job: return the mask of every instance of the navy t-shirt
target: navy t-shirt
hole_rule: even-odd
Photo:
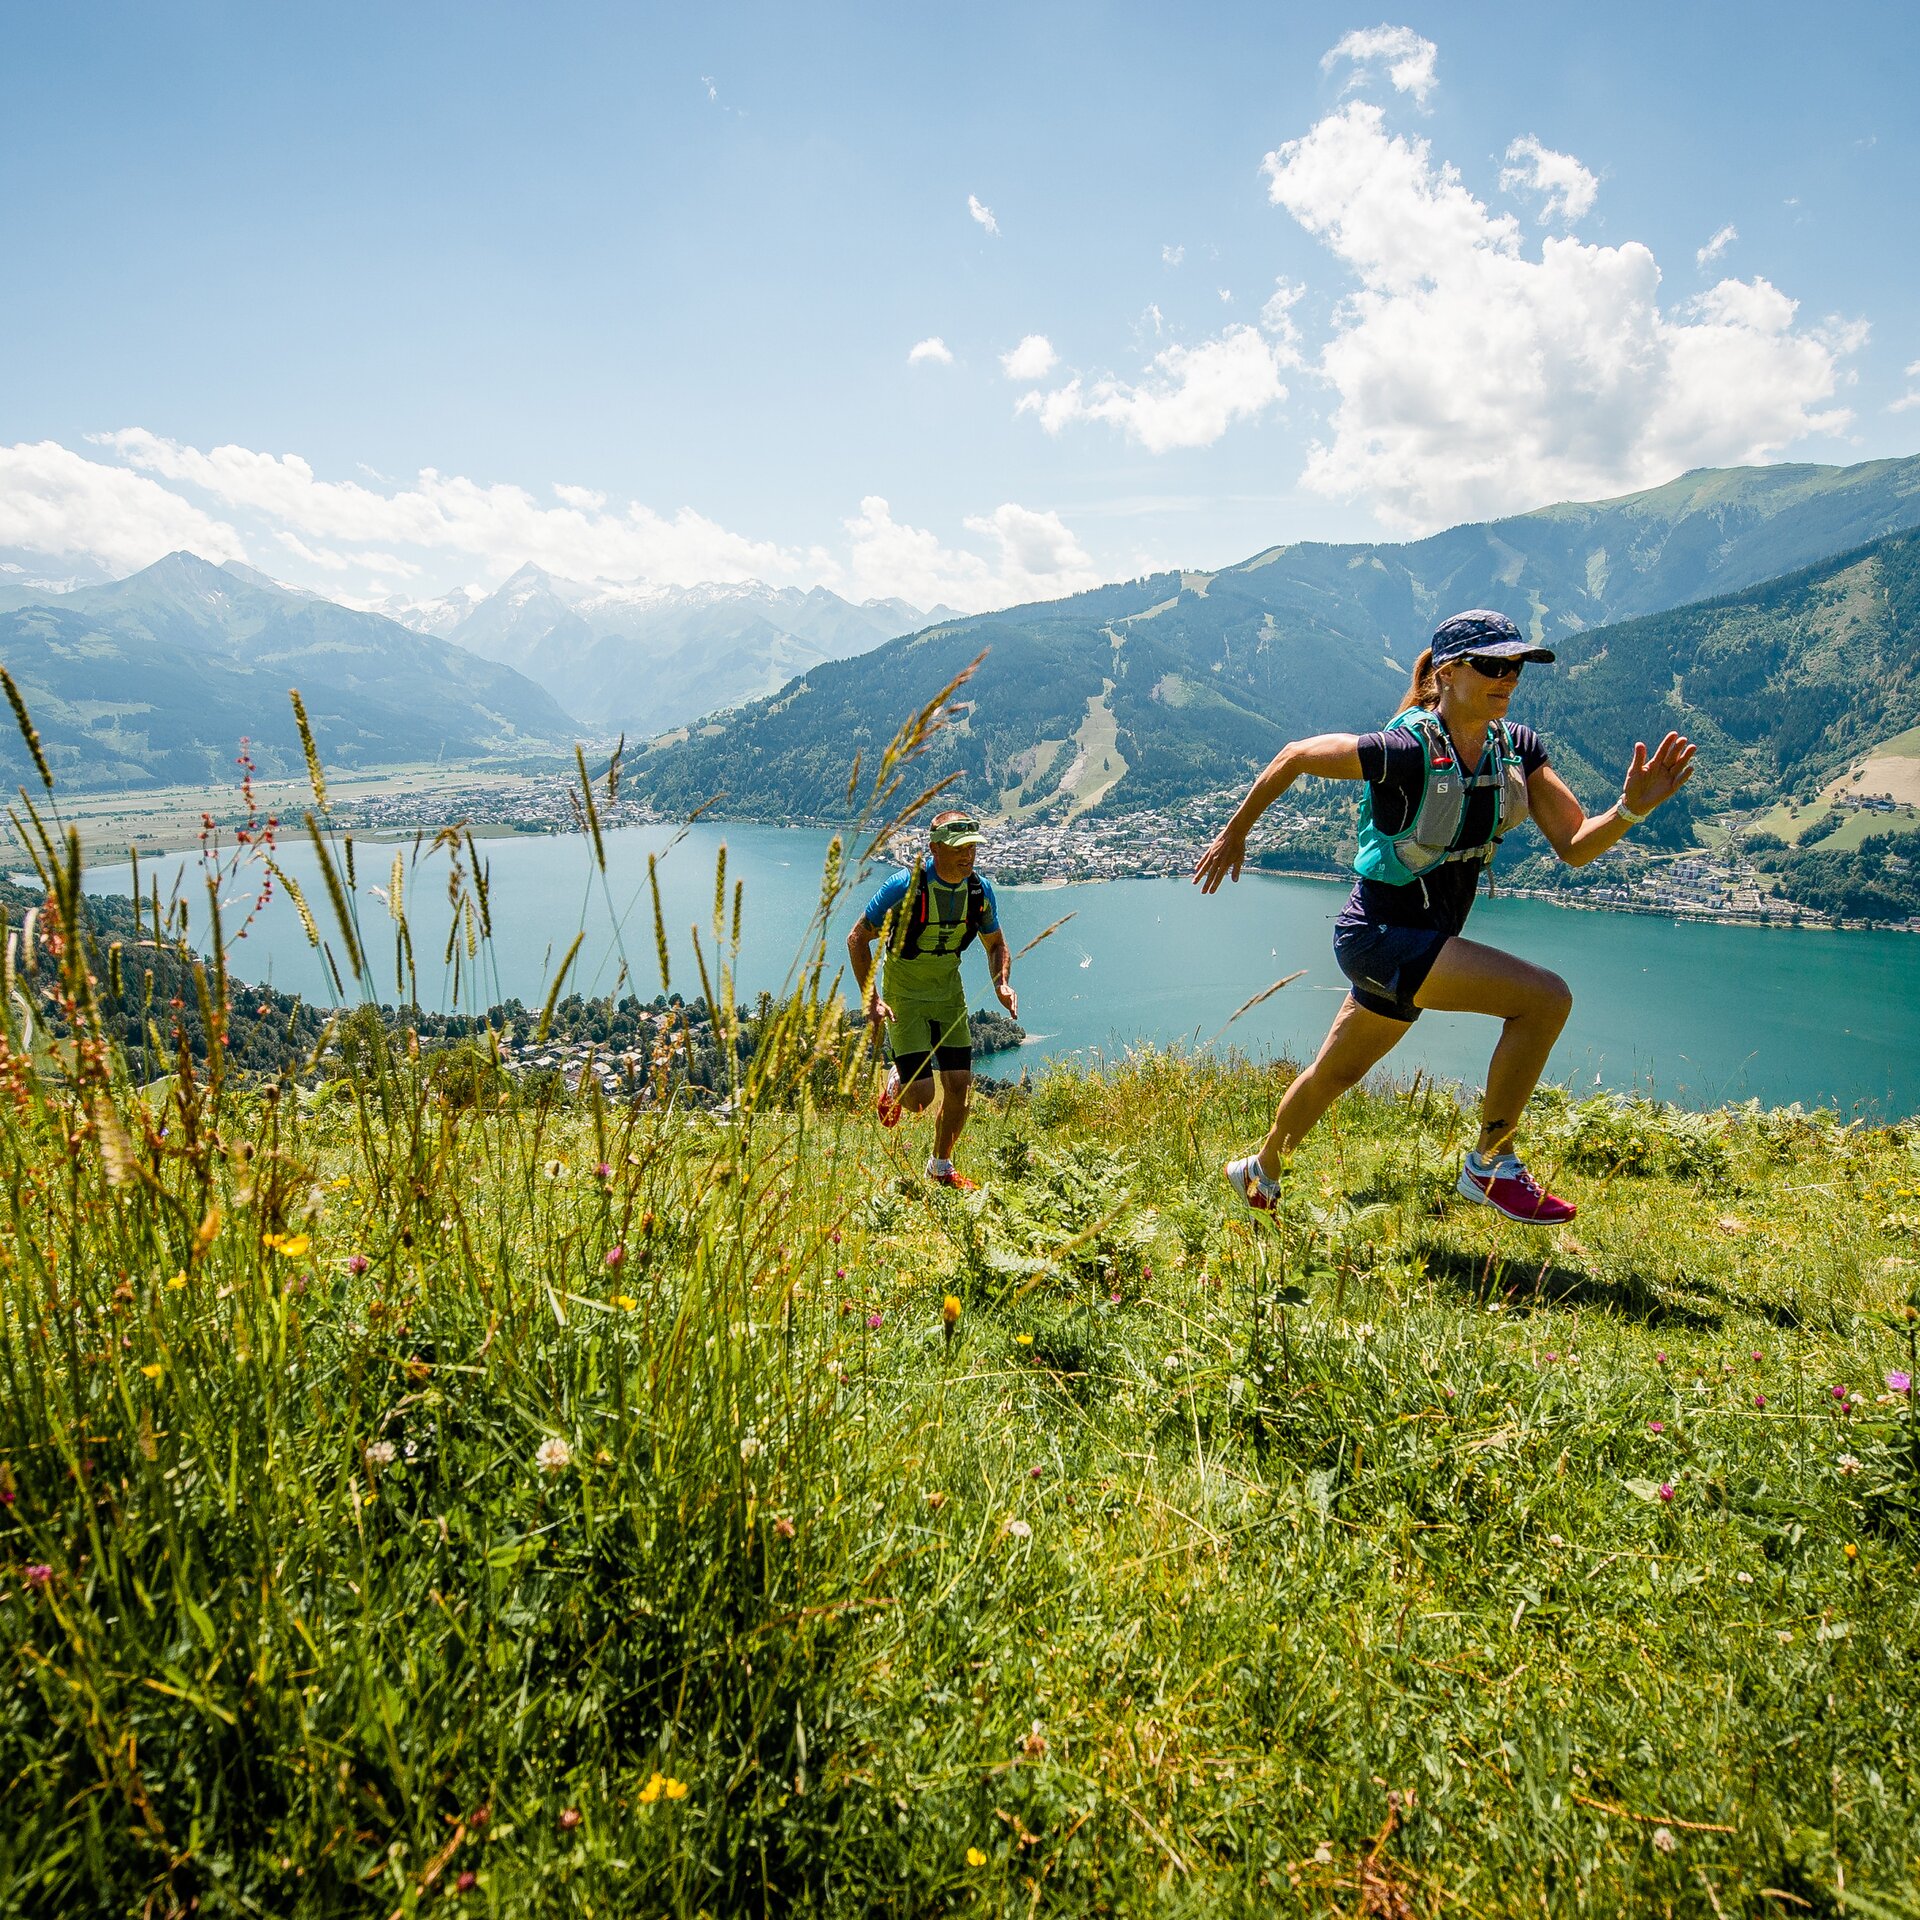
[[[1460,933],[1468,916],[1483,867],[1479,862],[1454,861],[1432,869],[1421,882],[1399,885],[1360,877],[1338,920],[1341,926],[1369,923]],[[1417,809],[1424,784],[1424,750],[1417,737],[1402,728],[1360,735],[1357,744],[1363,776],[1368,780],[1375,823],[1389,836],[1406,828]],[[1458,843],[1466,847],[1485,842],[1498,818],[1498,792],[1492,787],[1470,791]],[[1509,721],[1509,732],[1527,777],[1549,761],[1544,745],[1533,728]]]

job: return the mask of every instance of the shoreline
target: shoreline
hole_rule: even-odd
[[[1501,887],[1500,893],[1572,911],[1626,914],[1706,924],[1780,931],[1920,933],[1920,916],[1905,922],[1835,920],[1801,908],[1797,920],[1789,914],[1731,912],[1684,904],[1585,899],[1575,891],[1532,887]],[[1041,873],[1029,879],[994,876],[996,884],[1034,891],[1056,891],[1119,879],[1180,877],[1185,867],[1145,863],[1091,876]],[[394,844],[433,834],[453,822],[421,822],[405,826],[383,821],[332,824],[368,844]],[[511,821],[467,821],[463,823],[476,840],[556,838],[577,830],[570,825],[530,826]],[[138,858],[143,861],[194,854],[199,840],[163,830],[139,837]],[[1352,875],[1311,868],[1265,866],[1248,863],[1242,877],[1261,876],[1351,886]],[[844,832],[846,823],[705,816],[709,824]],[[105,840],[90,837],[83,821],[79,822],[88,859],[107,866],[126,865],[128,849],[110,850]],[[662,816],[602,823],[607,831],[650,825],[671,826],[678,823]]]

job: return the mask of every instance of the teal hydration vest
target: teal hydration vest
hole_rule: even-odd
[[[1529,817],[1525,768],[1504,718],[1491,723],[1478,772],[1465,774],[1439,715],[1418,707],[1407,709],[1388,723],[1387,731],[1404,730],[1418,739],[1424,751],[1423,793],[1407,826],[1390,836],[1375,823],[1370,784],[1361,799],[1359,841],[1354,870],[1364,878],[1397,885],[1415,884],[1441,865],[1458,861],[1491,862],[1499,840]],[[1471,792],[1497,787],[1498,807],[1492,837],[1473,846],[1455,846],[1464,822]]]

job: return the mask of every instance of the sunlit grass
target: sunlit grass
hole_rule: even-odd
[[[1286,1070],[1151,1050],[983,1108],[965,1140],[984,1192],[957,1197],[919,1178],[921,1139],[870,1122],[868,1075],[828,1002],[816,939],[723,1116],[654,1105],[448,1106],[402,1039],[327,1089],[176,1080],[143,1100],[116,1050],[22,1031],[26,995],[10,1000],[0,1130],[10,1214],[0,1236],[0,1885],[11,1910],[66,1913],[1788,1912],[1915,1911],[1916,1479],[1909,1373],[1920,1160],[1909,1130],[1545,1097],[1527,1122],[1536,1164],[1582,1205],[1571,1232],[1532,1235],[1450,1198],[1469,1118],[1445,1089],[1384,1087],[1346,1100],[1298,1158],[1276,1224],[1233,1213],[1218,1163],[1262,1131]],[[61,953],[69,1033],[86,1040],[85,954]],[[52,865],[49,918],[61,923],[78,889]],[[717,925],[712,1003],[733,1001]]]

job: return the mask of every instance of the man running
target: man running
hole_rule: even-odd
[[[930,829],[930,857],[896,872],[877,889],[848,936],[848,954],[869,1023],[884,1033],[892,1064],[876,1107],[883,1126],[895,1127],[903,1110],[921,1114],[933,1103],[936,1078],[940,1097],[926,1177],[942,1186],[967,1191],[975,1185],[955,1170],[952,1156],[967,1117],[973,1055],[959,957],[977,936],[986,950],[996,996],[1011,1018],[1017,1018],[1017,997],[1009,982],[1012,955],[1000,930],[993,887],[973,870],[983,836],[977,818],[950,810],[935,817]],[[874,942],[885,941],[884,969],[874,975]]]

